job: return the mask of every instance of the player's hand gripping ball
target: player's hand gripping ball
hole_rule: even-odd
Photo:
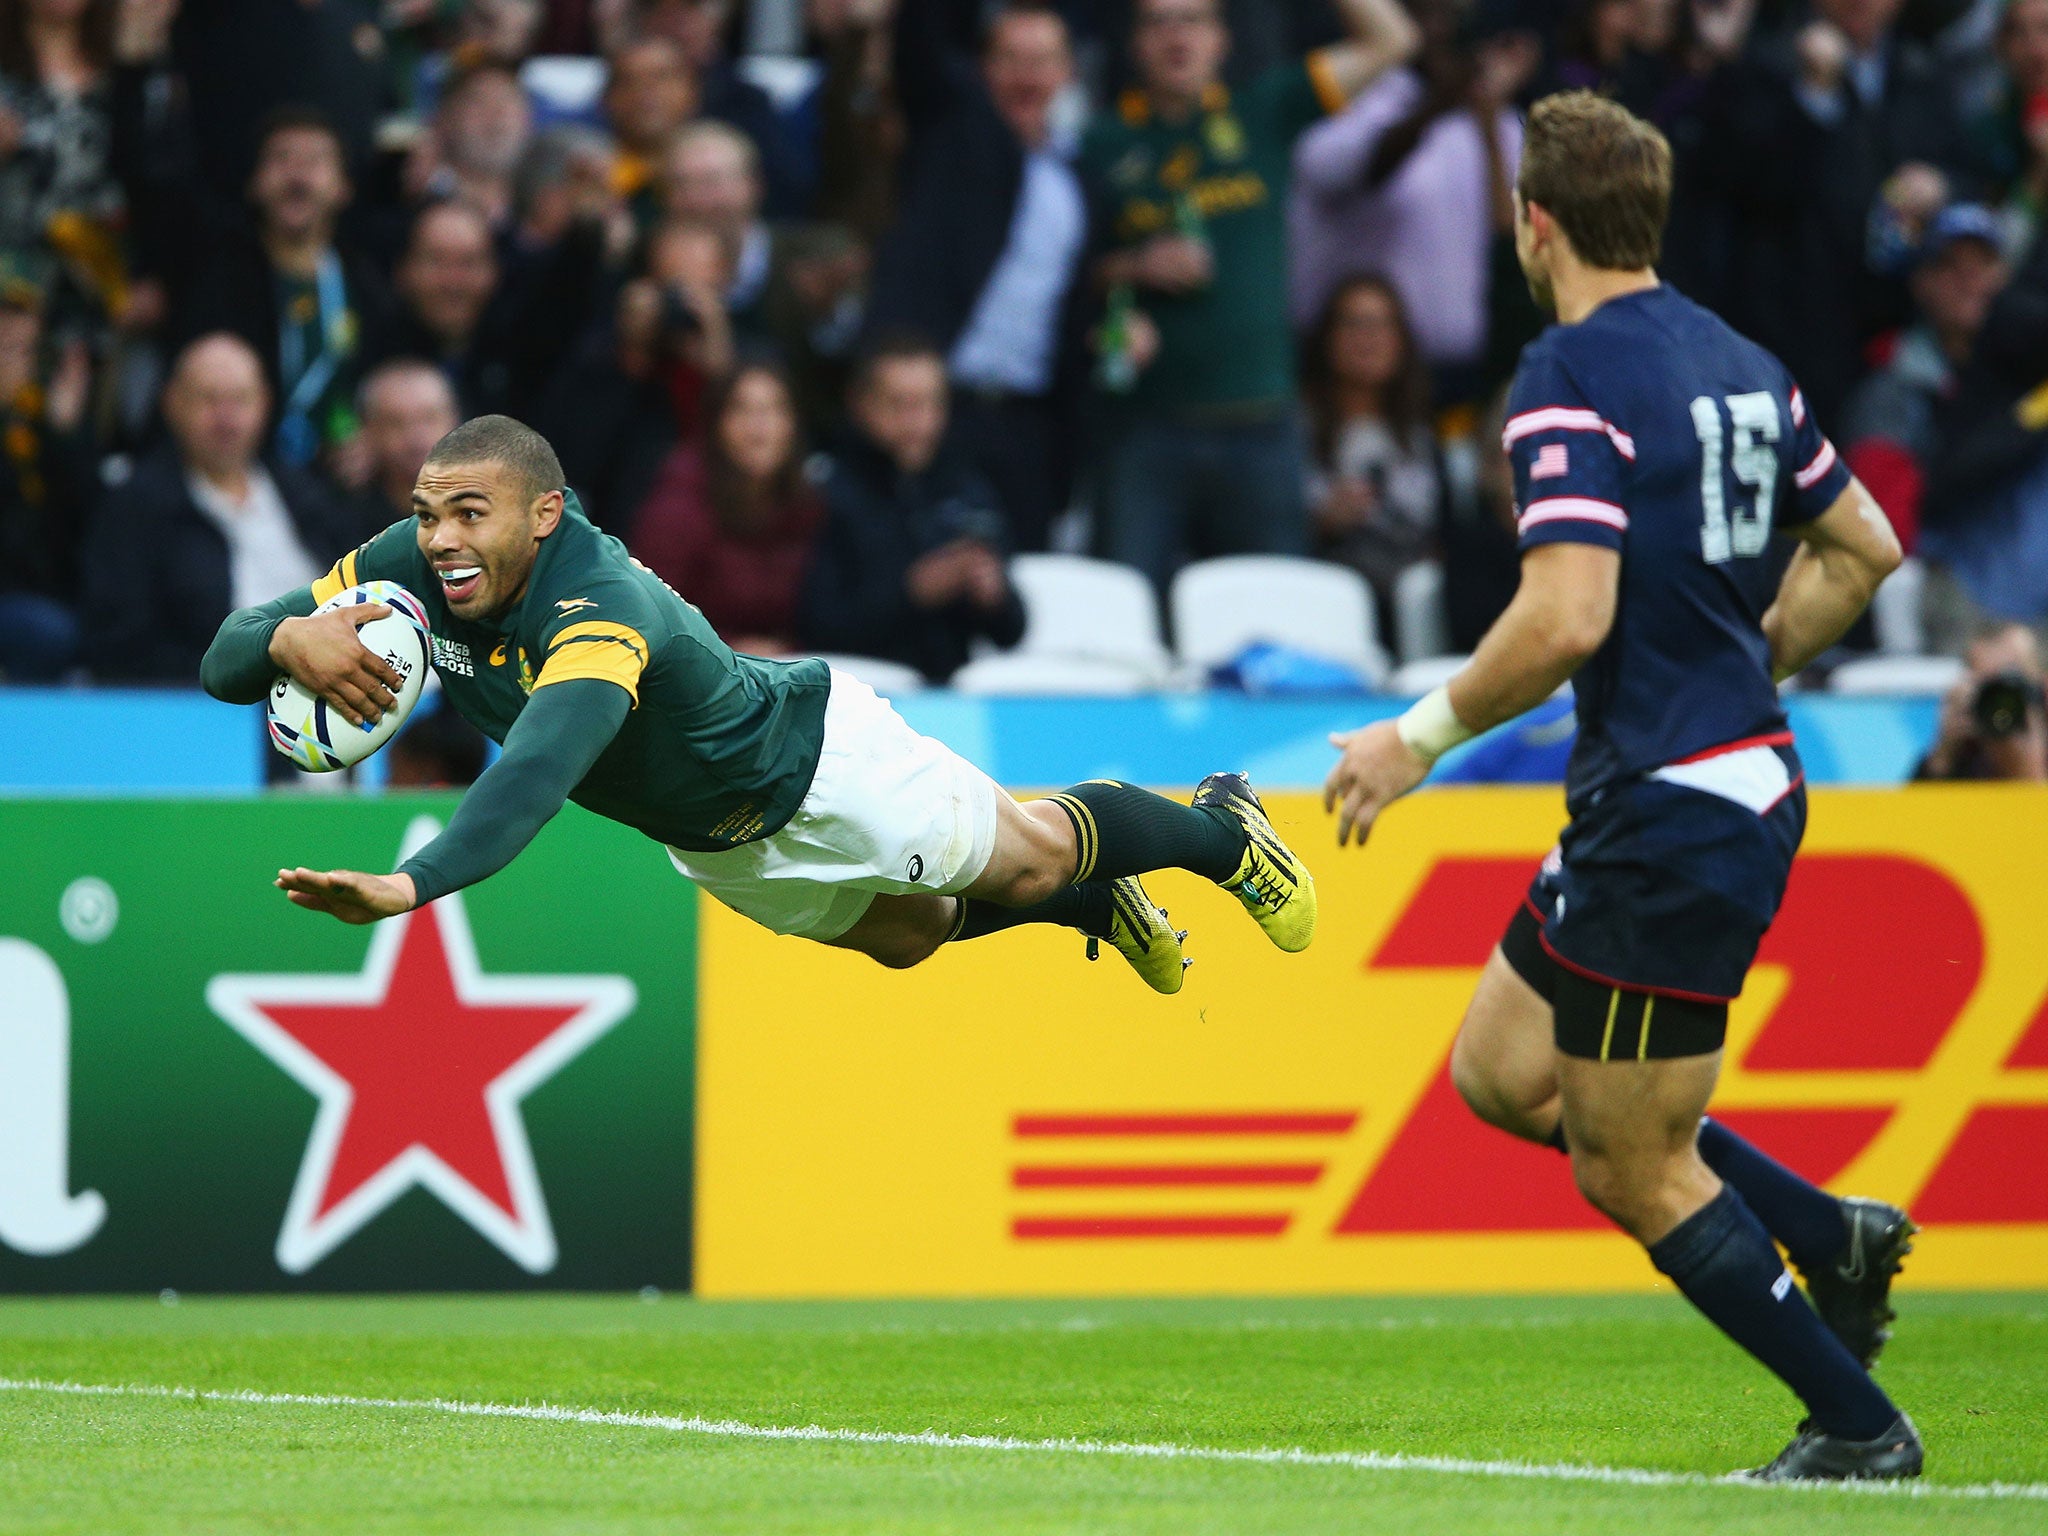
[[[288,674],[279,675],[269,694],[268,732],[277,750],[302,768],[316,772],[336,771],[358,763],[379,749],[398,731],[418,700],[431,666],[430,622],[420,601],[399,583],[378,580],[348,588],[317,608],[317,614],[352,605],[380,604],[392,609],[389,615],[364,622],[356,632],[363,645],[383,660],[401,679],[393,704],[375,724],[354,724],[325,699],[305,688]]]

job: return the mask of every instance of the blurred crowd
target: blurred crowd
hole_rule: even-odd
[[[1429,571],[1437,650],[1467,650],[1511,594],[1516,568],[1498,404],[1520,348],[1541,326],[1512,259],[1513,185],[1525,106],[1553,89],[1598,88],[1659,123],[1677,152],[1665,277],[1783,356],[1838,445],[1924,563],[1926,643],[1958,655],[1999,623],[2048,618],[2048,0],[465,0],[3,0],[0,19],[0,676],[186,682],[225,613],[311,579],[343,550],[401,516],[429,445],[464,416],[505,411],[552,440],[585,510],[748,650],[862,652],[944,679],[980,645],[1013,645],[1025,625],[1007,557],[1051,547],[1124,561],[1163,586],[1186,560],[1248,551],[1321,557],[1354,567],[1376,592],[1390,650],[1404,582]]]

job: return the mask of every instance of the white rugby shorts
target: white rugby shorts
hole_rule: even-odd
[[[789,823],[770,836],[715,853],[668,849],[676,869],[726,906],[777,933],[830,942],[858,922],[876,894],[957,893],[979,878],[993,854],[1001,789],[986,774],[934,739],[917,733],[865,683],[834,668],[825,712],[821,755],[811,787]]]

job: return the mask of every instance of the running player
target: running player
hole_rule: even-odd
[[[356,626],[390,610],[358,604],[313,617],[317,604],[362,581],[394,579],[422,598],[432,622],[434,663],[448,701],[505,750],[470,789],[443,832],[389,875],[285,868],[275,882],[297,904],[360,924],[399,914],[486,878],[509,862],[569,799],[666,844],[677,868],[718,900],[772,930],[862,952],[891,967],[916,965],[943,944],[1034,921],[1066,925],[1113,944],[1156,991],[1178,992],[1185,963],[1180,940],[1136,878],[1156,868],[1183,867],[1228,887],[1282,950],[1305,949],[1316,924],[1313,879],[1275,834],[1242,775],[1211,774],[1188,806],[1121,782],[1092,780],[1046,799],[1020,804],[964,759],[912,729],[867,686],[817,660],[781,662],[734,654],[695,609],[585,519],[546,440],[511,418],[488,415],[463,424],[437,444],[416,481],[413,516],[386,529],[309,587],[229,616],[206,655],[202,681],[218,699],[255,703],[283,671],[359,723],[392,706],[397,676],[359,641]]]
[[[1533,294],[1559,321],[1523,352],[1503,437],[1514,468],[1523,567],[1518,593],[1464,670],[1399,719],[1331,739],[1343,752],[1325,787],[1341,844],[1419,782],[1448,747],[1534,707],[1571,678],[1580,728],[1566,783],[1569,824],[1483,971],[1451,1056],[1455,1085],[1479,1117],[1514,1134],[1567,1151],[1584,1197],[1632,1235],[1696,1307],[1789,1386],[1809,1410],[1795,1440],[1757,1475],[1770,1480],[1913,1477],[1923,1462],[1918,1434],[1867,1372],[1886,1336],[1889,1286],[1913,1229],[1903,1210],[1824,1194],[1703,1115],[1716,1081],[1728,1010],[1780,901],[1806,818],[1801,771],[1775,687],[1841,637],[1901,557],[1885,517],[1841,464],[1779,361],[1658,281],[1655,271],[1670,190],[1670,149],[1657,130],[1591,92],[1544,99],[1530,116],[1516,194],[1516,249]],[[1775,528],[1799,541],[1780,583],[1768,555]],[[1819,1316],[1799,1295],[1772,1238],[1802,1271]]]

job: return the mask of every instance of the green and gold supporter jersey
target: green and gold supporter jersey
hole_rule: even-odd
[[[1322,53],[1265,71],[1237,91],[1212,85],[1199,110],[1180,122],[1163,121],[1142,89],[1127,92],[1115,110],[1099,114],[1086,135],[1079,160],[1098,226],[1112,247],[1127,248],[1197,222],[1213,251],[1215,279],[1203,290],[1177,295],[1141,289],[1137,303],[1160,329],[1161,353],[1139,376],[1131,401],[1143,410],[1263,407],[1279,410],[1295,395],[1295,364],[1287,298],[1286,205],[1295,140],[1315,119],[1344,105],[1344,98]]]
[[[451,614],[409,519],[397,523],[342,559],[312,587],[319,603],[358,583],[381,579],[399,582],[419,597],[431,618],[433,662],[448,700],[464,718],[501,745],[531,693],[559,682],[588,678],[615,682],[635,701],[623,727],[571,796],[576,803],[682,850],[717,851],[771,834],[785,824],[807,793],[819,758],[830,678],[822,660],[782,662],[736,654],[719,638],[702,614],[586,519],[572,492],[556,531],[542,542],[524,596],[495,622],[471,623]]]

